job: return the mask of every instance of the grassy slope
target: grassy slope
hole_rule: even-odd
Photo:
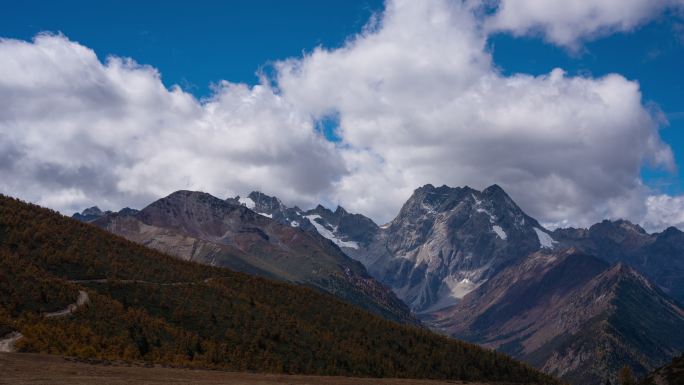
[[[51,211],[0,195],[0,323],[0,327],[17,329],[26,336],[17,344],[21,350],[110,359],[140,360],[189,366],[258,371],[312,374],[483,380],[549,383],[555,382],[527,366],[498,353],[436,335],[428,331],[387,321],[324,294],[309,289],[179,260],[145,248],[88,225],[64,217]],[[78,289],[86,286],[92,302],[66,319],[45,319],[39,314],[72,303]],[[106,283],[75,283],[69,281],[108,278]]]
[[[0,354],[0,366],[3,370],[1,383],[16,385],[27,385],[44,384],[48,378],[50,385],[124,385],[133,384],[138,385],[181,384],[204,385],[321,385],[455,385],[454,381],[415,379],[340,377],[300,375],[266,374],[209,370],[191,370],[179,368],[149,367],[150,365],[139,363],[132,365],[117,363],[102,365],[90,360],[86,363],[51,355],[18,353]],[[494,385],[491,383],[475,383],[469,382],[468,385]]]

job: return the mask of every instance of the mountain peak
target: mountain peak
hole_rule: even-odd
[[[199,191],[185,190],[179,190],[170,194],[165,197],[159,200],[171,200],[186,199],[190,198],[204,200],[211,198],[218,199],[207,193]]]
[[[682,235],[684,233],[677,228],[673,226],[670,226],[659,234],[658,237],[661,238],[677,237]]]
[[[280,199],[274,196],[270,196],[261,192],[257,191],[252,191],[248,196],[243,203],[249,208],[259,213],[271,214],[275,211],[284,209],[284,205],[282,203]]]
[[[147,220],[166,220],[173,217],[178,218],[194,217],[193,221],[199,217],[212,217],[213,213],[220,211],[226,212],[234,210],[241,207],[241,206],[232,200],[222,200],[208,193],[197,191],[179,190],[150,204],[138,213],[141,217]]]
[[[506,193],[502,187],[501,187],[497,184],[492,184],[486,188],[481,192],[484,194],[489,194],[493,195],[494,194],[506,194]]]
[[[625,230],[635,232],[641,234],[647,234],[645,230],[640,226],[629,221],[630,220],[622,219],[616,219],[618,220],[608,221],[604,220],[603,222],[607,222],[613,225],[613,226],[617,226]]]
[[[101,211],[97,206],[94,206],[89,208],[84,209],[81,213],[74,213],[71,217],[75,219],[84,222],[89,222],[99,218],[107,213]]]
[[[327,218],[331,217],[335,215],[335,213],[326,207],[320,204],[319,204],[313,209],[307,212],[312,213],[320,215],[323,217]]]
[[[104,213],[96,206],[94,206],[83,210],[82,215],[101,215]]]
[[[128,215],[134,215],[138,213],[139,211],[140,210],[129,208],[131,207],[126,207],[122,209],[116,214],[125,216]]]
[[[494,184],[481,191],[482,196],[489,199],[502,202],[506,202],[507,204],[512,205],[511,204],[517,208],[518,207],[515,203],[505,191],[504,189],[497,184]]]
[[[599,239],[608,240],[617,244],[634,245],[641,243],[648,239],[649,237],[648,233],[640,226],[624,219],[614,220],[607,220],[607,219],[593,225],[589,229],[589,236],[595,239]]]
[[[650,289],[654,288],[653,284],[639,272],[631,266],[623,262],[618,262],[609,268],[604,274],[607,279],[617,282],[624,280],[633,281],[637,282],[643,286]]]
[[[274,196],[271,196],[266,194],[259,191],[253,191],[247,196],[250,198],[256,201],[258,200],[262,200],[275,201],[279,203],[281,203],[280,199]]]

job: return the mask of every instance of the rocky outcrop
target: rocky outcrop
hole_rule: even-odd
[[[373,275],[394,289],[398,296],[417,312],[429,313],[457,303],[465,295],[485,282],[505,266],[543,247],[554,248],[554,241],[546,230],[534,219],[525,214],[501,188],[495,185],[481,191],[467,187],[456,188],[427,185],[417,189],[404,205],[395,219],[379,230],[369,246],[358,252],[350,251],[351,255],[362,261]]]

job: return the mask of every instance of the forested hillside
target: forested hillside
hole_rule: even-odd
[[[24,335],[15,345],[20,351],[43,352],[93,358],[137,360],[178,365],[236,370],[312,374],[481,380],[529,383],[556,383],[552,379],[504,355],[434,334],[424,329],[396,324],[368,313],[315,290],[179,260],[145,248],[96,228],[62,216],[55,212],[0,195],[0,332],[19,331]],[[91,300],[68,317],[45,318],[42,313],[57,310],[74,301],[79,290],[86,290]]]
[[[651,373],[638,384],[642,385],[684,385],[684,353],[670,363],[656,370]]]

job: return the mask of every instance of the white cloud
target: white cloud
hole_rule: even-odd
[[[351,150],[343,152],[352,172],[337,183],[337,200],[355,210],[370,214],[382,222],[390,218],[415,187],[427,183],[483,187],[498,182],[529,212],[547,222],[558,222],[569,218],[575,223],[587,224],[596,219],[638,209],[619,202],[630,202],[634,191],[641,190],[638,171],[644,162],[672,168],[673,161],[670,149],[659,140],[657,124],[642,103],[638,84],[616,74],[599,78],[569,77],[558,69],[546,75],[535,77],[522,74],[506,77],[497,72],[485,47],[485,39],[468,7],[458,2],[435,1],[429,2],[395,1],[390,3],[378,30],[362,34],[341,49],[331,51],[318,49],[302,59],[280,63],[278,83],[287,99],[317,115],[334,110],[340,115],[340,133]]]
[[[125,205],[140,206],[178,189],[201,189],[220,196],[234,195],[257,187],[279,192],[284,198],[303,203],[313,203],[330,188],[332,180],[345,172],[342,159],[333,146],[314,132],[310,118],[297,113],[287,102],[262,85],[252,87],[224,82],[220,83],[211,99],[201,103],[178,88],[165,89],[155,68],[139,65],[128,59],[110,58],[104,63],[100,62],[93,51],[62,36],[40,35],[32,42],[0,40],[0,133],[2,152],[0,159],[0,191],[68,212],[92,204],[98,204],[107,208],[119,208]]]
[[[680,229],[684,228],[684,196],[671,196],[664,194],[649,196],[646,200],[646,214],[642,221],[645,228],[655,230],[662,229],[669,226],[678,226]]]
[[[684,6],[683,0],[574,0],[570,1],[558,0],[498,0],[493,2],[496,9],[486,22],[486,28],[490,31],[502,31],[511,32],[517,35],[534,35],[541,34],[549,41],[559,45],[574,48],[583,40],[587,40],[617,32],[625,32],[630,31],[661,14],[666,8]]]
[[[318,201],[336,202],[383,223],[393,216],[415,188],[426,183],[482,187],[495,183],[501,184],[524,209],[543,222],[586,225],[605,217],[641,218],[648,213],[644,199],[650,194],[640,182],[639,171],[646,164],[673,169],[672,150],[660,140],[657,120],[642,103],[639,84],[616,74],[598,78],[567,76],[560,68],[540,77],[521,74],[505,76],[498,72],[486,47],[487,33],[468,2],[393,0],[368,28],[335,51],[319,48],[302,57],[276,62],[275,90],[264,84],[252,87],[222,81],[210,99],[200,102],[178,88],[165,89],[156,70],[119,57],[100,62],[91,50],[60,36],[38,36],[34,42],[0,40],[0,191],[67,211],[97,203],[106,208],[138,206],[179,188],[200,189],[223,197],[258,189],[280,196],[287,203],[305,205]],[[332,113],[339,117],[341,145],[334,146],[314,131],[314,120]]]

